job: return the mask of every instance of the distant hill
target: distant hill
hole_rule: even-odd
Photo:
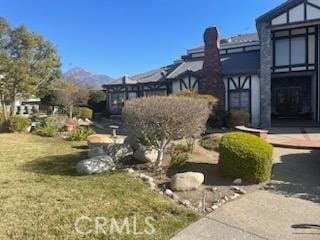
[[[91,88],[98,88],[96,89],[102,88],[102,85],[105,84],[110,81],[114,79],[106,75],[102,75],[93,73],[86,70],[82,68],[77,67],[72,69],[68,71],[63,74],[63,78],[64,80],[69,82],[73,82],[78,85],[83,86],[87,86]]]

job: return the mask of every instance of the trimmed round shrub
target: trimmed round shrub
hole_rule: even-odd
[[[250,121],[250,115],[248,112],[244,111],[237,110],[233,110],[229,112],[226,118],[226,127],[231,128],[233,128],[237,126],[248,126],[248,125]]]
[[[233,132],[227,134],[222,137],[219,147],[220,154],[219,163],[219,169],[222,174],[226,177],[235,178],[241,178],[245,181],[252,183],[258,183],[263,182],[269,180],[271,176],[272,166],[272,162],[273,148],[270,144],[263,140],[258,137],[251,134],[237,132]]]
[[[93,112],[90,108],[86,107],[75,107],[73,110],[73,115],[79,118],[86,119],[92,119],[93,113]]]
[[[12,132],[27,132],[27,128],[32,124],[32,121],[29,119],[25,117],[17,115],[10,117],[8,124],[8,130]]]

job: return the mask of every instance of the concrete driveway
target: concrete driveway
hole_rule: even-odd
[[[173,238],[175,240],[200,240],[204,239],[217,240],[267,239],[272,240],[316,240],[320,240],[320,151],[300,150],[277,148],[275,150],[273,177],[266,189],[257,191],[243,196],[238,200],[229,203],[222,208],[208,215],[204,218],[190,226]]]

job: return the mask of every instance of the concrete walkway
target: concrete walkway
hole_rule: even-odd
[[[236,240],[249,239],[258,240],[262,239],[275,240],[320,240],[320,151],[285,149],[277,148],[275,151],[275,162],[272,181],[268,184],[269,189],[261,190],[245,195],[238,200],[229,203],[222,208],[208,215],[204,218],[190,226],[173,238],[173,240]]]
[[[279,147],[305,148],[312,149],[320,149],[320,128],[289,128],[279,127],[277,128],[270,128],[269,130],[268,141],[272,144]]]

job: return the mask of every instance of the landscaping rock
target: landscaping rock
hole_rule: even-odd
[[[155,190],[156,189],[156,185],[153,181],[150,181],[146,182],[146,183],[151,190]]]
[[[138,176],[144,181],[147,182],[154,182],[153,178],[146,175],[142,173]]]
[[[115,163],[120,162],[125,158],[133,155],[133,151],[129,145],[123,144],[108,144],[102,147],[105,155],[111,156],[113,159]]]
[[[179,199],[179,203],[184,206],[186,207],[190,207],[191,205],[190,201],[189,201],[185,199],[181,199],[180,201]]]
[[[106,155],[111,156],[114,161],[115,162],[119,162],[123,159],[133,154],[133,150],[131,149],[130,145],[122,143],[124,142],[124,137],[120,136],[118,136],[114,138],[110,135],[99,134],[95,134],[93,135],[92,135],[87,138],[87,142],[90,149],[88,156],[91,158],[92,157]]]
[[[237,199],[240,195],[237,193],[233,194],[235,195],[230,196],[230,199],[233,200]]]
[[[135,137],[131,135],[129,135],[124,141],[124,143],[130,145],[130,146],[133,150],[134,151],[138,150],[141,145],[138,142],[136,138],[137,137]]]
[[[165,195],[171,198],[173,198],[171,197],[175,194],[171,191],[173,190],[167,189],[166,189],[164,193]]]
[[[76,166],[76,169],[77,173],[82,174],[88,175],[100,173],[105,172],[107,172],[115,169],[115,164],[111,157],[107,156],[97,156],[95,157],[80,161]]]
[[[204,175],[201,173],[191,172],[187,172],[185,173],[179,173],[173,176],[170,183],[171,189],[175,190],[176,191],[188,191],[198,189],[204,181]]]
[[[242,179],[240,178],[238,178],[234,180],[233,183],[237,185],[241,185],[242,183]]]
[[[156,162],[158,154],[158,151],[154,149],[149,149],[143,146],[140,146],[134,153],[133,157],[137,160],[141,162],[146,163],[150,162],[152,163]]]
[[[127,169],[126,169],[129,174],[134,174],[135,173],[134,169],[130,168],[129,168]]]
[[[231,186],[231,190],[236,193],[241,194],[246,194],[246,191],[244,189],[237,187],[233,186],[232,188]]]

